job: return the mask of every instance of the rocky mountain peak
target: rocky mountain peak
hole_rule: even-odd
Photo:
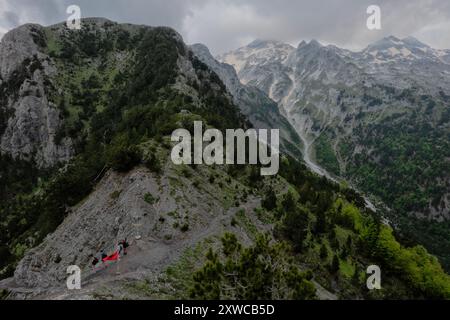
[[[276,41],[256,40],[251,43],[234,51],[217,56],[217,60],[230,64],[235,68],[238,74],[244,68],[246,63],[248,62],[253,65],[260,65],[275,62],[273,61],[284,62],[288,58],[289,54],[295,50],[291,45]]]
[[[26,24],[12,30],[5,34],[0,44],[0,74],[3,81],[8,80],[10,76],[22,63],[25,59],[33,57],[35,55],[40,54],[38,45],[35,40],[36,40],[39,33],[42,32],[41,26],[34,24]]]
[[[388,50],[391,48],[398,48],[403,47],[405,46],[403,42],[398,38],[394,36],[389,36],[375,42],[369,45],[364,51],[370,52]]]
[[[307,45],[307,42],[304,40],[303,39],[297,47],[297,51],[298,50],[302,48]]]
[[[0,147],[0,152],[10,154],[13,158],[23,159],[35,162],[40,167],[50,167],[61,161],[67,161],[72,155],[72,148],[71,143],[68,139],[64,139],[57,144],[56,139],[57,131],[61,123],[60,112],[50,100],[48,94],[48,87],[52,77],[56,75],[57,71],[55,65],[45,50],[46,44],[45,28],[35,24],[27,24],[10,31],[4,36],[0,45],[0,90],[2,97],[0,101],[1,113],[9,116],[2,117]]]
[[[198,53],[202,53],[208,55],[212,57],[211,53],[208,47],[205,45],[201,43],[198,43],[191,45],[191,49],[193,49]]]
[[[0,287],[11,291],[13,297],[69,298],[62,290],[68,265],[76,264],[83,269],[83,295],[90,297],[116,297],[105,293],[118,291],[123,299],[142,293],[147,299],[149,291],[136,293],[143,282],[151,289],[151,298],[185,296],[189,288],[176,289],[176,285],[192,277],[210,246],[217,248],[219,235],[233,231],[244,245],[252,243],[260,232],[280,231],[280,239],[304,250],[305,260],[344,298],[366,296],[348,291],[350,278],[365,271],[368,259],[385,263],[389,269],[410,272],[398,279],[385,282],[396,287],[390,297],[420,290],[433,297],[449,296],[439,285],[444,280],[439,264],[422,249],[402,248],[391,234],[391,230],[372,219],[371,204],[348,187],[328,182],[312,174],[294,158],[301,158],[316,173],[334,178],[326,172],[357,181],[366,181],[370,169],[380,177],[395,176],[404,185],[413,185],[407,193],[394,195],[408,204],[420,197],[409,198],[411,191],[431,184],[444,188],[439,175],[416,186],[417,172],[401,177],[404,168],[379,168],[380,159],[415,158],[414,150],[432,154],[433,158],[443,161],[439,153],[448,149],[443,142],[436,152],[431,146],[442,134],[428,123],[415,135],[401,136],[416,130],[417,114],[445,120],[445,94],[425,96],[416,90],[402,90],[388,86],[389,81],[410,78],[391,68],[372,70],[373,61],[334,46],[324,46],[316,40],[301,43],[297,49],[279,42],[259,40],[223,56],[220,63],[214,59],[206,46],[199,44],[187,47],[173,29],[122,25],[103,19],[91,18],[80,33],[64,30],[63,24],[48,28],[33,25],[11,33],[1,45],[0,74],[8,74],[0,83],[0,110],[11,110],[0,149],[14,156],[38,154],[36,160],[62,160],[65,155],[56,137],[76,140],[80,132],[90,134],[83,138],[87,148],[74,148],[78,155],[63,169],[35,184],[0,209],[2,243],[7,245],[7,255],[17,260],[14,277],[0,282]],[[222,130],[249,126],[248,119],[255,128],[280,128],[283,150],[293,155],[293,159],[284,156],[279,177],[270,180],[254,178],[253,169],[212,166],[177,166],[170,159],[170,132],[181,126],[187,128],[195,118]],[[113,266],[96,270],[92,258],[103,250],[114,253],[117,242],[127,238],[131,245],[127,256]],[[389,37],[379,43],[389,54],[391,48],[422,48],[414,40]],[[352,263],[352,275],[340,285],[340,249],[348,251],[342,262]],[[366,192],[395,191],[394,187],[382,180],[377,189],[368,189],[380,180],[370,179],[371,186],[362,186]],[[374,254],[389,252],[389,248],[396,248],[402,258],[400,263]],[[355,250],[366,233],[372,233],[384,241],[360,243],[368,250]],[[333,212],[333,221],[327,218],[320,233],[314,216]],[[335,235],[331,241],[328,229],[347,237],[346,248],[342,247]],[[404,155],[396,148],[390,154],[382,153],[392,145],[404,146]],[[425,289],[410,279],[430,278]],[[370,166],[361,174],[353,168],[361,166],[354,159]],[[329,277],[329,252],[335,250]],[[373,82],[367,83],[367,70],[373,71]],[[320,245],[328,258],[316,255]],[[300,230],[304,239],[289,237]],[[434,140],[419,141],[426,133]],[[444,171],[437,166],[430,169],[438,173]],[[430,277],[430,269],[438,276]],[[412,69],[413,79],[419,79]],[[431,70],[431,80],[437,73]],[[183,271],[176,279],[179,268]]]
[[[314,39],[310,41],[308,45],[311,47],[314,47],[318,48],[322,47],[322,44],[318,41]]]
[[[366,56],[371,56],[381,62],[395,60],[393,61],[406,60],[424,59],[433,60],[441,60],[438,58],[442,55],[440,50],[436,50],[421,42],[412,36],[401,39],[393,36],[389,36],[369,45],[366,49],[362,51],[362,54]]]
[[[273,40],[268,40],[256,39],[246,46],[249,48],[256,49],[264,49],[268,48],[275,47],[283,48],[287,46],[285,43],[279,41]]]
[[[423,43],[416,38],[411,36],[409,36],[403,39],[402,40],[403,43],[411,47],[424,48],[430,48],[429,46]]]

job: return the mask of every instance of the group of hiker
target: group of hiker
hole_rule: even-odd
[[[110,262],[119,261],[122,256],[127,255],[127,249],[129,246],[127,239],[126,239],[119,241],[113,254],[110,255],[109,256],[103,248],[94,258],[92,262],[92,265],[94,268],[101,262],[103,266],[106,262]]]

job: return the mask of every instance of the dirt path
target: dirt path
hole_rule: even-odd
[[[126,256],[123,256],[120,262],[112,264],[105,269],[96,271],[90,270],[83,270],[88,274],[82,278],[82,290],[69,292],[63,288],[53,288],[48,290],[45,295],[35,297],[37,298],[59,300],[64,299],[84,299],[92,297],[96,289],[103,287],[113,287],[118,283],[133,280],[143,280],[147,278],[151,275],[155,276],[163,273],[168,266],[177,261],[188,248],[193,248],[202,241],[213,236],[222,235],[231,224],[231,220],[238,211],[244,209],[250,216],[253,222],[253,212],[260,204],[260,199],[254,198],[250,198],[247,202],[240,207],[234,207],[219,215],[212,219],[205,227],[187,234],[185,238],[180,241],[169,242],[150,238],[130,241],[131,245],[128,249]]]

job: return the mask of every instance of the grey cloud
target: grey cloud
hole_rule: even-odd
[[[19,22],[35,22],[47,25],[65,20],[67,16],[65,10],[68,5],[76,4],[81,7],[83,16],[102,16],[116,21],[155,25],[164,25],[173,27],[182,34],[188,43],[201,42],[209,46],[214,54],[233,49],[256,38],[273,39],[291,43],[295,45],[303,39],[317,39],[323,42],[353,49],[359,49],[376,40],[388,35],[404,36],[413,35],[435,47],[450,48],[450,2],[446,0],[333,0],[324,1],[286,0],[102,0],[0,0],[0,16],[8,15],[7,22],[0,22],[0,30],[10,28]],[[383,30],[379,31],[369,31],[366,27],[366,9],[371,3],[381,6]]]
[[[4,22],[5,25],[10,27],[14,27],[20,24],[20,19],[18,15],[14,12],[10,11],[5,11],[2,16],[2,18]]]
[[[317,39],[323,42],[354,49],[359,49],[385,36],[394,35],[401,37],[411,35],[416,36],[434,46],[450,48],[450,34],[449,29],[445,30],[445,23],[450,21],[450,2],[446,0],[375,0],[354,0],[304,1],[300,0],[292,1],[250,0],[244,1],[232,0],[226,2],[228,6],[236,6],[251,12],[251,16],[247,15],[247,19],[234,19],[230,16],[230,22],[226,24],[209,26],[209,30],[214,29],[220,36],[204,33],[214,50],[223,51],[230,46],[236,46],[241,38],[266,38],[279,40],[295,44],[304,39]],[[366,10],[368,6],[374,4],[381,6],[382,20],[382,31],[371,31],[366,28],[367,15]],[[211,21],[218,20],[223,13],[218,9]],[[423,31],[435,25],[433,37]],[[213,1],[218,7],[225,1]],[[203,16],[199,9],[198,17]]]

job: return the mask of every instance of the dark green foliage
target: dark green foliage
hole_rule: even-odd
[[[298,206],[294,199],[293,193],[288,193],[287,197],[283,202],[283,209],[284,209],[281,223],[278,227],[278,231],[282,236],[284,238],[292,241],[294,248],[297,252],[301,252],[305,245],[305,241],[308,235],[310,221],[308,212],[305,208]]]
[[[296,201],[292,192],[288,192],[285,198],[282,202],[282,208],[284,211],[285,212],[292,212],[296,211],[297,205]]]
[[[353,241],[351,236],[348,236],[347,239],[346,244],[346,248],[349,250],[351,250],[353,245]]]
[[[116,45],[118,50],[123,51],[127,50],[132,44],[132,40],[133,40],[130,33],[124,30],[118,30],[117,35],[117,41]]]
[[[11,292],[9,292],[5,289],[0,289],[0,300],[6,300],[8,297],[10,293]]]
[[[121,191],[114,191],[110,196],[111,199],[116,200],[120,197],[121,193]]]
[[[316,141],[315,143],[316,159],[325,169],[331,173],[336,175],[340,175],[340,167],[338,162],[334,151],[328,137],[323,133]]]
[[[325,244],[322,244],[320,250],[320,257],[322,260],[326,260],[328,257],[328,250]]]
[[[0,135],[3,135],[7,127],[8,122],[9,118],[13,115],[13,111],[8,109],[5,107],[0,105]]]
[[[370,138],[360,142],[369,149],[373,148],[372,153],[377,155],[381,162],[380,164],[370,156],[357,155],[348,170],[348,175],[352,177],[364,177],[360,183],[361,187],[370,192],[379,196],[399,212],[408,212],[416,210],[425,211],[430,200],[437,199],[433,203],[435,207],[439,206],[440,200],[446,191],[445,186],[437,180],[446,172],[450,172],[450,164],[447,159],[450,155],[450,143],[442,131],[441,136],[427,125],[411,119],[411,121],[394,124],[384,123],[372,126],[367,129],[370,133]],[[355,136],[364,137],[364,132],[356,132]]]
[[[142,160],[140,148],[149,140],[162,143],[162,138],[181,126],[191,129],[192,121],[180,120],[180,111],[185,110],[193,116],[197,116],[209,125],[222,129],[250,126],[225,94],[224,86],[216,74],[187,52],[175,32],[165,28],[144,29],[134,32],[117,32],[117,25],[107,25],[105,34],[99,34],[90,27],[79,33],[69,33],[62,39],[58,39],[62,51],[55,50],[53,55],[61,69],[67,71],[67,77],[59,79],[65,95],[53,101],[60,107],[65,125],[59,136],[59,142],[66,136],[78,137],[77,155],[67,167],[49,176],[35,170],[31,164],[17,162],[11,167],[12,160],[6,158],[0,177],[6,181],[1,196],[10,200],[0,203],[0,217],[4,223],[0,225],[0,261],[8,267],[1,276],[11,275],[14,265],[26,249],[35,246],[65,218],[69,209],[86,197],[108,169],[127,171],[142,162],[154,172],[159,172],[164,164],[153,151]],[[438,264],[421,249],[405,249],[388,237],[378,221],[363,221],[364,199],[353,190],[313,175],[301,163],[283,156],[279,172],[295,190],[283,198],[267,187],[267,180],[259,175],[259,167],[227,166],[227,173],[248,186],[269,190],[263,201],[263,208],[277,212],[276,239],[259,235],[253,247],[243,248],[234,236],[228,235],[223,238],[223,252],[209,252],[206,265],[196,273],[191,293],[193,297],[205,299],[305,299],[314,298],[315,289],[311,282],[311,273],[300,273],[298,261],[311,250],[323,260],[316,268],[325,274],[332,254],[331,272],[339,271],[339,259],[336,254],[340,252],[344,274],[347,254],[352,260],[373,261],[384,265],[388,271],[387,277],[397,277],[420,294],[435,297],[445,296],[447,281]],[[198,94],[198,100],[180,93],[171,87],[179,73],[177,61],[180,57],[192,61],[198,81],[189,80],[189,84]],[[24,80],[41,65],[29,60],[10,83],[3,82],[1,92],[12,98]],[[113,50],[128,51],[133,57],[121,71],[114,69],[109,53]],[[189,231],[189,223],[177,224],[183,233]],[[7,110],[0,108],[0,119],[8,119]],[[325,238],[329,237],[333,253],[329,253]],[[444,228],[437,233],[444,239],[448,238]],[[211,183],[219,181],[217,174],[211,174]],[[147,203],[154,203],[155,198],[146,196]],[[91,64],[94,59],[101,60],[100,66]],[[399,253],[400,260],[392,259],[393,253]],[[430,101],[424,96],[424,104],[430,107]],[[0,95],[1,107],[5,101],[5,96]],[[283,201],[276,211],[278,197]],[[192,172],[190,167],[186,172],[189,179]],[[89,66],[89,72],[82,68],[85,63]],[[53,97],[59,96],[49,87]],[[79,78],[69,83],[66,79]],[[235,218],[231,224],[238,225]],[[17,186],[13,181],[21,181]]]
[[[66,216],[68,208],[75,205],[91,192],[92,188],[109,168],[124,172],[143,162],[155,172],[161,171],[162,165],[155,154],[143,159],[138,145],[151,139],[169,135],[179,127],[179,112],[184,109],[200,115],[206,123],[217,124],[220,129],[245,127],[246,123],[238,110],[226,96],[223,85],[215,74],[209,71],[202,72],[200,81],[195,85],[200,91],[200,106],[194,105],[192,97],[180,93],[171,87],[180,72],[177,62],[181,55],[187,60],[195,58],[188,55],[178,35],[169,28],[141,28],[131,34],[116,31],[121,28],[114,24],[105,25],[102,32],[87,23],[80,32],[67,32],[61,35],[47,31],[52,37],[52,49],[48,48],[59,69],[59,78],[51,80],[64,92],[63,97],[46,79],[46,88],[49,98],[60,108],[64,123],[57,133],[56,142],[61,143],[65,137],[71,137],[75,143],[77,155],[61,172],[52,168],[53,175],[46,175],[34,169],[34,165],[0,157],[5,173],[1,172],[1,197],[10,199],[0,204],[0,216],[5,223],[0,225],[0,245],[9,248],[1,254],[8,259],[8,252],[12,254],[8,268],[0,277],[9,276],[14,265],[27,249],[39,244],[48,233],[53,232]],[[30,79],[33,72],[42,67],[37,59],[28,59],[15,72],[8,81],[3,81],[0,87],[0,130],[4,130],[11,112],[5,108],[9,99],[16,99],[21,85],[26,79]],[[126,50],[132,58],[125,62],[126,66],[120,72],[109,54],[112,50]],[[37,186],[38,178],[42,179],[39,192],[32,192]],[[181,227],[188,232],[189,225]],[[102,64],[92,63],[99,60]]]
[[[444,198],[448,192],[448,187],[446,183],[450,170],[450,140],[448,136],[448,130],[441,124],[448,123],[449,119],[445,119],[445,112],[441,113],[441,119],[436,115],[426,114],[432,100],[433,110],[445,103],[448,111],[448,102],[432,99],[427,96],[417,97],[413,94],[408,94],[418,109],[407,113],[389,117],[380,122],[370,123],[366,126],[357,128],[352,138],[342,145],[341,151],[348,162],[346,176],[355,181],[363,191],[377,195],[393,210],[388,213],[390,218],[402,231],[406,238],[414,244],[421,243],[431,252],[439,257],[449,271],[450,261],[450,240],[448,236],[450,232],[449,223],[443,223],[438,227],[436,222],[420,221],[409,213],[416,212],[426,215],[430,213],[432,206],[436,210],[442,211],[445,204]],[[353,152],[356,145],[364,146],[363,152],[353,156]]]
[[[141,162],[141,155],[137,147],[133,146],[125,145],[117,145],[109,150],[108,161],[108,166],[115,170],[119,172],[127,172],[137,165]]]
[[[176,66],[178,55],[184,55],[185,51],[184,44],[175,40],[177,36],[174,31],[166,28],[155,28],[146,32],[141,42],[137,48],[136,59],[129,78],[133,79],[132,84],[129,88],[126,96],[130,97],[129,104],[133,105],[137,105],[145,101],[154,101],[158,90],[174,82],[177,75],[177,68]]]
[[[63,172],[58,173],[43,186],[41,192],[28,195],[19,195],[1,204],[0,211],[1,217],[6,221],[3,217],[10,217],[7,224],[0,224],[1,243],[6,245],[10,248],[14,248],[18,245],[21,246],[32,247],[41,242],[48,233],[54,231],[56,227],[60,224],[67,214],[66,209],[70,206],[77,204],[81,199],[90,193],[97,177],[101,171],[102,162],[97,158],[102,155],[98,151],[87,159],[78,156]],[[14,256],[13,262],[20,258],[23,252],[17,252],[18,256]]]
[[[334,274],[335,274],[339,271],[340,267],[340,264],[339,259],[337,255],[334,255],[331,263],[329,268],[331,273]]]
[[[151,205],[153,205],[156,201],[155,197],[151,194],[150,193],[146,193],[144,196],[144,201]]]
[[[249,181],[249,185],[253,187],[256,187],[257,185],[262,179],[260,172],[260,168],[258,166],[254,165],[253,164],[250,168]]]
[[[333,250],[337,252],[340,248],[340,244],[337,238],[335,228],[332,228],[329,233],[328,235],[328,239]]]
[[[401,245],[388,230],[379,220],[379,214],[371,215],[370,211],[366,211],[364,200],[355,191],[309,174],[301,165],[294,161],[284,159],[281,163],[280,172],[284,178],[295,186],[299,194],[298,203],[292,193],[288,193],[282,202],[281,219],[282,223],[277,226],[275,235],[279,238],[287,239],[294,247],[304,240],[304,235],[310,232],[311,226],[305,217],[315,214],[316,220],[312,234],[311,243],[321,243],[318,256],[325,257],[325,247],[321,233],[316,231],[318,221],[323,220],[326,226],[324,235],[327,237],[334,255],[332,260],[322,260],[327,262],[326,266],[330,273],[336,274],[340,267],[339,254],[344,266],[346,257],[353,259],[362,259],[361,270],[367,268],[367,259],[381,266],[385,271],[383,281],[386,291],[386,296],[390,298],[409,297],[447,297],[450,293],[450,277],[444,273],[437,260],[429,255],[422,247],[409,247],[416,244],[408,242],[408,248]],[[352,234],[339,241],[343,228]],[[303,252],[299,256],[306,254],[308,246],[303,246]],[[339,283],[345,282],[343,277],[336,278]],[[445,237],[445,226],[440,236]],[[397,289],[400,285],[404,286],[405,290]],[[397,279],[391,284],[387,284],[393,279]],[[304,231],[294,236],[299,230]],[[359,286],[358,290],[366,290]],[[354,292],[348,296],[354,297]],[[340,272],[344,274],[344,269]]]
[[[195,299],[233,299],[256,300],[285,299],[315,299],[315,287],[310,281],[312,275],[300,271],[289,254],[289,246],[283,243],[270,244],[270,237],[259,235],[254,246],[244,249],[233,234],[225,234],[222,240],[223,250],[223,256],[210,250],[207,256],[207,261],[203,268],[194,274],[194,283],[190,291],[191,297]]]
[[[315,226],[314,231],[317,234],[322,234],[326,232],[327,230],[327,224],[326,213],[322,210],[318,212]]]
[[[377,195],[391,210],[387,214],[389,218],[402,232],[404,240],[408,241],[413,245],[421,242],[432,253],[438,255],[447,268],[450,268],[450,242],[447,236],[450,232],[447,223],[443,223],[441,227],[437,227],[438,223],[428,221],[433,211],[444,213],[446,209],[446,197],[449,189],[450,153],[449,125],[450,121],[450,100],[448,95],[441,90],[437,94],[431,90],[426,90],[414,86],[406,89],[400,89],[390,86],[370,86],[362,85],[359,90],[363,110],[355,117],[358,121],[355,130],[346,138],[342,127],[332,133],[330,129],[325,132],[328,138],[339,137],[339,148],[334,153],[339,156],[346,171],[343,175],[365,193]],[[354,104],[356,91],[348,92],[341,90],[337,102],[342,108],[345,104]],[[427,217],[421,221],[416,218],[418,214]],[[350,122],[354,116],[350,114],[345,121]],[[381,111],[374,107],[382,105]]]
[[[277,206],[277,197],[275,193],[271,188],[267,193],[265,197],[262,202],[262,206],[267,210],[271,211],[275,209]]]
[[[181,226],[180,230],[183,232],[185,232],[189,231],[189,224],[185,223],[185,224]]]
[[[0,269],[1,269],[8,265],[13,259],[14,258],[9,249],[7,246],[2,245],[1,247],[0,245]]]
[[[364,250],[370,253],[373,258],[379,259],[382,268],[386,271],[397,275],[404,280],[419,293],[429,298],[442,299],[449,299],[450,295],[450,278],[443,270],[437,259],[429,254],[422,246],[417,246],[409,248],[402,247],[397,241],[393,235],[391,228],[372,222],[368,222],[361,231],[361,238]]]
[[[428,250],[439,258],[444,268],[448,272],[450,268],[450,221],[436,222],[438,221],[428,221],[408,216],[400,217],[399,223],[402,225],[402,232],[395,234],[398,238],[412,246],[421,243],[423,243]]]
[[[144,163],[147,168],[153,172],[158,174],[161,173],[162,169],[162,166],[160,161],[157,156],[153,155],[151,155],[148,157],[149,158],[144,160]]]
[[[38,178],[44,176],[45,174],[44,170],[38,170],[34,164],[28,161],[18,159],[14,159],[10,156],[5,154],[6,155],[0,155],[0,202],[3,203],[21,193],[28,193],[34,188],[38,181]]]

